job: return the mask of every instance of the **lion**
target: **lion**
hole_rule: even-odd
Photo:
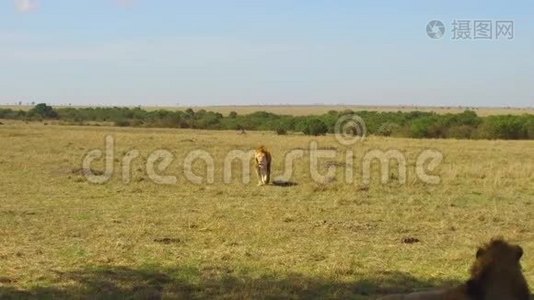
[[[476,251],[476,259],[470,271],[471,278],[463,284],[454,288],[410,293],[386,296],[378,299],[387,300],[403,299],[408,300],[435,300],[439,299],[448,300],[530,300],[530,293],[528,285],[521,271],[520,259],[523,254],[523,249],[517,245],[512,245],[500,238],[492,240]]]
[[[270,180],[271,166],[271,156],[270,152],[266,150],[264,146],[261,146],[256,149],[255,154],[255,165],[256,171],[258,178],[258,182],[259,180],[258,186],[262,185],[269,184]]]

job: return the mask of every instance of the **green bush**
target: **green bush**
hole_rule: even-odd
[[[529,139],[534,139],[534,117],[531,117],[525,124],[525,128],[526,138]]]
[[[112,122],[117,126],[134,126],[180,128],[213,129],[239,130],[240,129],[274,131],[278,134],[285,134],[290,131],[299,131],[309,135],[323,135],[329,132],[334,133],[336,123],[341,116],[356,114],[364,120],[369,135],[393,136],[419,138],[449,138],[468,139],[473,138],[496,139],[534,139],[534,115],[524,115],[520,116],[508,115],[481,117],[477,116],[475,112],[470,110],[455,114],[438,114],[431,112],[401,112],[355,111],[349,110],[339,111],[331,110],[324,114],[315,116],[300,116],[280,115],[263,111],[243,115],[239,115],[235,112],[230,112],[227,116],[202,109],[195,111],[189,108],[184,111],[157,110],[147,111],[139,107],[129,108],[125,107],[61,108],[55,109],[43,102],[28,111],[5,109],[0,109],[0,118],[33,121],[39,120],[58,119],[65,123],[78,124],[84,124],[88,122]]]
[[[0,119],[25,119],[26,117],[26,112],[21,110],[17,111],[13,111],[12,109],[0,109]]]
[[[32,118],[52,119],[56,119],[58,116],[57,112],[50,106],[49,106],[44,103],[39,103],[41,104],[38,104],[27,113],[28,117]]]
[[[287,134],[287,130],[284,128],[280,127],[279,126],[276,130],[277,135],[285,135]]]
[[[399,131],[401,127],[399,124],[395,123],[388,122],[381,125],[376,132],[376,135],[385,136],[391,136],[395,133]]]
[[[432,117],[423,117],[417,119],[413,121],[410,127],[410,137],[417,138],[431,138],[436,136],[432,136],[433,134],[435,122],[436,120]]]
[[[501,116],[490,116],[485,118],[479,129],[479,136],[483,138],[496,139],[520,139],[527,138],[527,131],[525,127],[526,120],[522,119],[520,116],[505,115]]]
[[[314,119],[309,119],[305,121],[304,126],[302,132],[307,135],[311,135],[315,136],[324,135],[328,132],[328,128],[324,122],[318,119],[312,118]]]
[[[451,138],[460,139],[468,139],[472,138],[475,130],[475,128],[469,125],[458,125],[452,127],[448,129],[448,133],[447,137]]]
[[[131,125],[130,122],[130,121],[124,119],[122,120],[118,120],[114,122],[114,125],[120,127],[127,127]]]

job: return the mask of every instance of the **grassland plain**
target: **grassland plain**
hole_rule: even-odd
[[[324,114],[332,110],[342,111],[348,109],[355,111],[362,111],[395,112],[399,111],[404,112],[418,111],[429,112],[435,112],[439,114],[452,113],[463,113],[468,107],[464,106],[460,107],[448,106],[437,107],[411,106],[380,106],[358,105],[256,105],[228,106],[221,106],[197,106],[192,107],[195,111],[202,109],[209,111],[218,112],[227,115],[234,110],[239,114],[248,114],[260,111],[264,111],[277,114],[298,116],[315,115],[319,115]],[[473,110],[480,116],[499,115],[505,115],[509,114],[513,115],[534,114],[534,107],[477,107]],[[157,110],[161,109],[168,110],[185,110],[190,107],[186,106],[148,106],[143,108],[147,110]],[[27,111],[34,107],[33,105],[0,105],[0,108],[8,108],[14,110],[22,110]],[[54,105],[55,108],[74,107],[84,107],[82,106],[70,106]]]
[[[268,132],[252,132],[242,135],[229,131],[123,128],[97,126],[75,127],[3,121],[0,131],[0,298],[229,298],[335,298],[372,299],[381,294],[415,290],[456,283],[465,279],[478,245],[499,234],[524,248],[523,268],[529,284],[534,286],[534,141],[428,140],[371,137],[350,147],[354,153],[354,183],[346,184],[343,179],[346,147],[338,144],[333,136],[313,137],[298,135],[279,136]],[[249,150],[263,143],[273,153],[273,177],[282,174],[284,154],[293,149],[307,149],[311,140],[317,141],[320,148],[337,150],[338,157],[321,161],[322,172],[329,165],[338,165],[336,179],[316,183],[310,177],[308,156],[297,160],[292,180],[299,185],[288,187],[271,186],[257,187],[254,176],[249,184],[241,183],[241,167],[236,163],[233,183],[223,184],[222,161],[230,150]],[[360,172],[362,155],[372,149],[399,149],[408,159],[408,182],[399,185],[393,167],[390,184],[380,184],[378,171],[369,187],[363,186]],[[83,156],[92,149],[103,149],[106,134],[115,138],[115,173],[110,181],[101,185],[88,183],[80,171]],[[216,160],[215,183],[197,185],[184,178],[183,162],[188,152],[198,149],[207,150]],[[176,158],[164,173],[176,175],[179,181],[172,185],[157,185],[148,178],[145,163],[149,154],[156,149],[168,149]],[[429,148],[443,152],[444,160],[433,173],[441,177],[441,184],[430,185],[417,180],[414,169],[417,154]],[[133,161],[132,182],[123,184],[120,174],[122,157],[131,149],[140,150],[141,157]],[[409,236],[420,241],[408,244],[401,241]],[[194,163],[195,172],[202,173],[203,164]],[[94,169],[103,169],[101,162]]]
[[[418,111],[429,112],[435,112],[439,114],[452,113],[463,113],[468,107],[452,107],[448,106],[436,107],[412,106],[380,106],[358,105],[267,105],[263,106],[257,105],[252,105],[248,106],[213,106],[193,108],[196,110],[202,108],[208,111],[220,112],[225,115],[235,110],[238,114],[245,114],[260,111],[265,111],[280,114],[286,114],[298,116],[305,115],[318,115],[326,113],[331,110],[336,110],[340,111],[348,109],[355,111],[362,111],[395,112],[399,111],[404,112]],[[500,115],[512,114],[513,115],[519,115],[529,113],[534,114],[534,108],[494,107],[478,107],[473,109],[479,116]]]

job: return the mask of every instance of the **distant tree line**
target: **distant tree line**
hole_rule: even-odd
[[[355,111],[348,110],[340,111],[333,110],[321,115],[300,116],[282,115],[261,111],[248,114],[239,114],[233,111],[227,115],[202,109],[195,111],[189,108],[184,111],[160,110],[145,110],[139,107],[134,108],[118,107],[74,108],[55,108],[42,103],[27,111],[7,109],[0,109],[0,119],[11,119],[31,121],[40,120],[58,120],[71,124],[80,124],[109,122],[117,126],[152,127],[207,129],[232,130],[255,130],[274,131],[281,135],[290,132],[301,132],[308,135],[322,135],[334,132],[336,121],[344,115],[356,114],[364,120],[367,128],[367,133],[372,135],[419,138],[494,139],[534,139],[534,115],[530,114],[516,115],[498,115],[483,117],[478,116],[475,112],[468,110],[461,113],[438,114],[433,112],[399,112]]]

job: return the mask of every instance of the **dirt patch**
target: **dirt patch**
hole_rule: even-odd
[[[332,161],[327,161],[325,165],[326,165],[327,169],[328,168],[332,166],[337,167],[346,167],[346,162]]]
[[[178,142],[192,142],[192,143],[196,141],[193,139],[182,139]]]
[[[16,280],[5,277],[0,277],[0,284],[9,284],[16,283]]]
[[[298,183],[290,181],[280,180],[274,180],[273,182],[272,180],[272,185],[276,186],[285,187],[289,187],[298,185]]]
[[[182,241],[178,238],[173,238],[166,237],[162,238],[157,238],[152,241],[163,244],[174,244],[179,243]]]
[[[417,238],[413,237],[405,237],[401,239],[401,242],[405,244],[411,244],[418,243],[421,241]]]
[[[90,169],[84,168],[74,168],[72,169],[71,170],[72,175],[73,174],[85,176],[94,175],[98,176],[106,174],[105,173],[105,172],[101,170]]]

